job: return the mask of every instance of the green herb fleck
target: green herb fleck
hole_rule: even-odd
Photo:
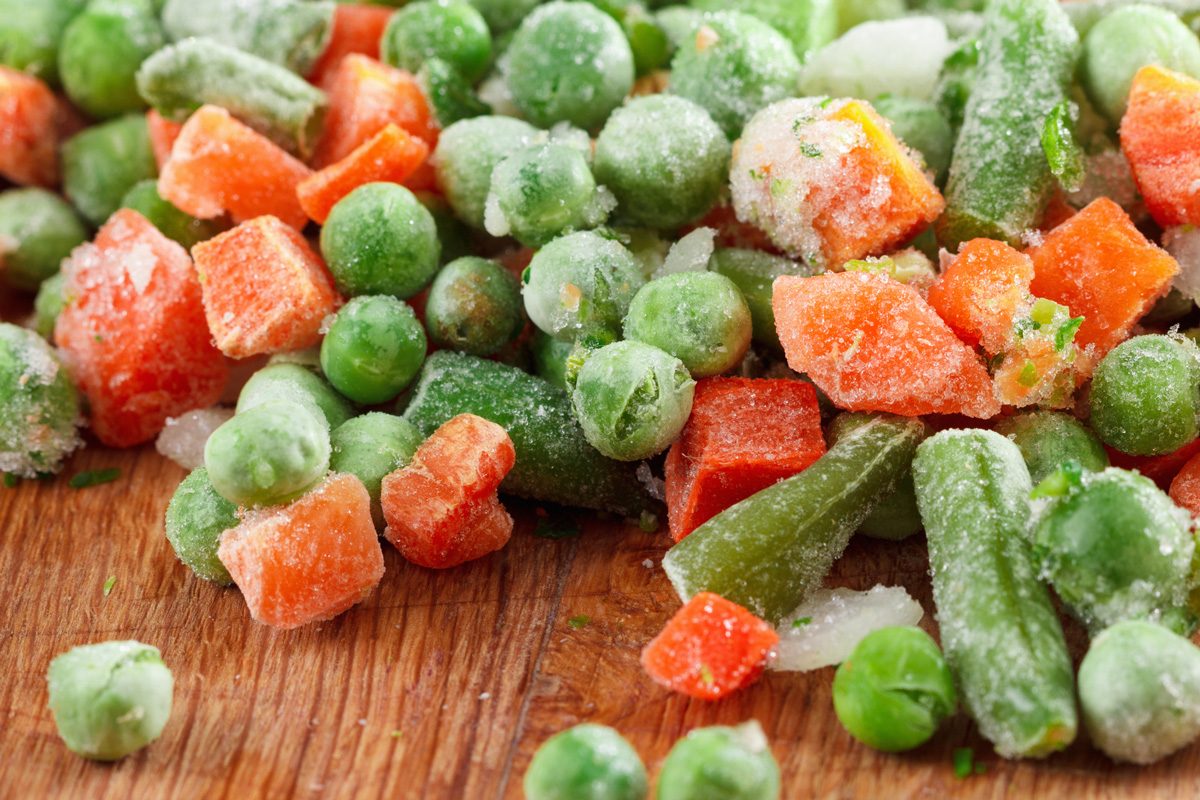
[[[802,142],[800,145],[800,150],[803,155],[810,158],[821,158],[823,154],[820,148],[814,144],[807,142]]]
[[[591,622],[591,618],[587,615],[581,615],[583,614],[568,618],[568,625],[571,629],[576,630],[584,628]]]
[[[1056,471],[1041,481],[1034,489],[1030,497],[1034,499],[1043,498],[1060,497],[1069,493],[1072,489],[1081,485],[1083,470],[1082,466],[1077,460],[1068,460]]]
[[[402,731],[399,729],[393,729],[390,734],[393,739],[398,739],[402,737]]]
[[[762,181],[766,175],[756,169],[752,168],[749,171],[749,175],[752,180],[757,181]]]
[[[81,489],[115,481],[120,477],[121,473],[120,468],[106,468],[106,469],[86,471],[78,473],[71,478],[69,482],[70,487],[76,489]]]
[[[707,665],[702,663],[700,666],[700,675],[702,683],[710,686],[714,684],[715,678],[711,670]]]
[[[997,370],[1003,363],[1006,357],[1006,353],[998,353],[989,360],[989,368],[993,371]]]
[[[555,515],[539,519],[533,535],[539,538],[555,540],[575,537],[579,535],[581,530],[577,521],[570,517],[563,515]]]
[[[776,178],[771,180],[770,191],[773,198],[778,199],[789,190],[791,186],[791,182],[783,179]]]
[[[812,620],[812,616],[808,616],[795,619],[792,623],[792,628],[801,628],[811,624]]]
[[[1032,319],[1026,317],[1022,317],[1015,322],[1013,326],[1013,331],[1014,335],[1018,340],[1022,339],[1034,330],[1034,323]]]
[[[833,102],[834,98],[830,97],[826,97],[819,104],[819,106],[822,110],[826,108]]]
[[[1043,298],[1039,298],[1034,302],[1030,315],[1033,321],[1039,325],[1043,325],[1050,324],[1058,310],[1063,307],[1053,301]]]
[[[1058,328],[1055,334],[1055,344],[1056,350],[1061,351],[1073,340],[1085,318],[1081,316],[1069,319]]]
[[[17,475],[10,473],[3,473],[3,483],[6,488],[14,488],[20,483],[20,479]]]
[[[1086,163],[1083,150],[1076,139],[1074,131],[1074,118],[1077,112],[1069,101],[1064,100],[1053,109],[1045,120],[1041,136],[1041,144],[1051,171],[1065,190],[1069,192],[1078,191],[1082,186],[1086,173]]]
[[[647,533],[655,533],[659,528],[659,519],[657,515],[647,510],[643,510],[639,518],[638,523],[640,530]]]
[[[104,597],[108,597],[115,585],[117,578],[115,575],[110,575],[103,584],[102,592]]]
[[[1018,381],[1022,386],[1029,387],[1036,385],[1038,378],[1038,371],[1035,363],[1028,359],[1023,366],[1021,371],[1018,377]]]
[[[972,748],[967,747],[965,748],[956,748],[953,752],[953,762],[954,772],[957,778],[964,779],[970,776],[974,770],[974,754]]]

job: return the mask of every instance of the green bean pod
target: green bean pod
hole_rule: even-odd
[[[979,430],[957,430],[938,433],[919,446],[913,467],[918,504],[928,540],[933,590],[942,643],[968,713],[1002,757],[1040,757],[1068,746],[1075,736],[1077,725],[1071,664],[1061,627],[1047,592],[1036,573],[1027,539],[1032,485],[1018,446],[997,433]]]
[[[162,23],[170,38],[175,41],[193,37],[206,37],[237,48],[284,67],[302,76],[307,75],[325,50],[331,36],[335,4],[331,2],[308,2],[304,0],[256,0],[248,3],[243,0],[165,0],[162,11]]]
[[[744,606],[770,622],[778,622],[799,605],[822,581],[835,559],[843,552],[851,537],[879,501],[891,491],[903,475],[925,430],[920,420],[875,414],[847,432],[816,462],[802,472],[757,493],[710,519],[669,550],[662,565],[680,597],[685,601],[700,591],[714,592]]]
[[[973,238],[988,237],[1019,246],[1022,233],[1036,224],[1056,185],[1039,141],[1045,120],[1052,109],[1065,100],[1079,45],[1078,36],[1056,0],[995,0],[989,5],[980,39],[980,62],[951,164],[946,192],[947,208],[938,236],[948,248]]]
[[[453,417],[467,412],[489,419],[505,428],[515,445],[516,463],[500,488],[510,494],[571,506],[611,511],[633,516],[658,507],[637,478],[634,464],[625,464],[605,458],[588,443],[572,411],[569,395],[542,380],[504,364],[448,351],[440,351],[429,356],[404,415],[426,436]]]

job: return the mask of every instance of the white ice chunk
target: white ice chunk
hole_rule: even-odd
[[[662,265],[654,277],[661,277],[677,273],[705,271],[715,249],[716,230],[706,227],[701,227],[692,231],[677,241],[670,249]]]
[[[811,96],[851,97],[870,100],[886,93],[920,99],[931,99],[944,61],[954,48],[942,21],[929,16],[915,16],[900,19],[868,22],[857,26],[816,53],[804,68],[801,83],[804,93]]]
[[[212,407],[187,412],[178,417],[168,418],[164,428],[156,440],[156,448],[158,452],[186,469],[193,470],[204,464],[204,448],[209,437],[214,430],[234,415],[232,408]]]

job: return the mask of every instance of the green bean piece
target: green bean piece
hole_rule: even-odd
[[[448,263],[438,274],[430,288],[425,307],[425,317],[430,339],[436,346],[460,351],[479,356],[493,355],[512,342],[523,330],[525,323],[519,282],[505,268],[490,260],[469,256]]]
[[[1080,666],[1078,678],[1080,702],[1084,724],[1093,743],[1113,759],[1140,764],[1153,763],[1184,747],[1200,735],[1200,649],[1187,639],[1152,623],[1139,621],[1117,623],[1103,632],[1092,643]]]
[[[998,239],[1019,246],[1022,234],[1036,224],[1056,185],[1040,143],[1046,116],[1065,99],[1078,48],[1078,37],[1056,0],[994,0],[988,7],[980,40],[980,61],[952,160],[946,191],[947,208],[938,233],[944,245],[955,249],[959,243],[978,237]]]
[[[1031,481],[1019,448],[1001,435],[982,430],[942,431],[922,443],[912,464],[917,496],[928,543],[934,596],[942,644],[968,714],[1002,757],[1041,757],[1066,747],[1074,739],[1077,725],[1071,665],[1062,631],[1047,591],[1037,576],[1026,533],[1030,520]]]
[[[353,404],[333,388],[323,377],[312,370],[295,363],[273,363],[256,372],[244,386],[239,396],[236,409],[239,414],[270,401],[279,400],[288,400],[299,403],[317,411],[327,424],[330,430],[335,430],[355,415]]]
[[[810,56],[837,36],[843,12],[843,7],[850,0],[692,0],[691,7],[710,12],[723,11],[738,11],[753,15],[775,28],[790,41],[797,57],[802,62],[807,61]]]
[[[569,506],[611,511],[635,517],[645,510],[654,511],[660,509],[637,478],[634,465],[606,459],[587,442],[573,412],[569,396],[548,383],[513,367],[446,350],[430,355],[404,414],[426,437],[452,417],[471,412],[505,427],[516,448],[516,464],[500,488],[511,494]]]
[[[371,497],[372,514],[378,528],[382,529],[384,521],[380,500],[382,479],[395,470],[407,466],[423,440],[420,434],[412,424],[401,417],[380,412],[371,412],[347,421],[331,433],[331,471],[353,474],[361,480]]]
[[[327,46],[332,32],[335,4],[331,2],[314,2],[310,0],[257,0],[248,3],[243,0],[207,0],[200,4],[193,0],[165,0],[162,11],[163,24],[170,38],[175,41],[196,37],[205,37],[246,52],[284,67],[300,76],[308,76]]]
[[[1098,472],[1109,466],[1109,458],[1102,444],[1093,432],[1072,416],[1057,411],[1038,410],[1019,413],[999,421],[994,430],[1007,437],[1018,446],[1029,471],[1032,484],[1036,486],[1070,462],[1075,462],[1084,470]]]
[[[48,341],[53,341],[54,330],[58,317],[67,303],[64,295],[65,275],[59,272],[43,281],[38,290],[34,303],[34,325],[36,332]]]
[[[139,92],[165,118],[181,122],[205,103],[220,106],[282,147],[305,158],[312,154],[319,136],[327,103],[325,94],[285,68],[260,57],[206,38],[184,40],[160,50],[144,62],[137,76]]]
[[[52,85],[58,85],[58,52],[63,33],[69,24],[87,5],[87,0],[0,0],[0,64],[30,73]]]
[[[925,429],[921,421],[887,415],[870,415],[840,439],[819,460],[799,474],[767,488],[710,519],[669,550],[662,565],[680,597],[686,601],[701,590],[715,592],[771,622],[779,622],[819,586],[835,559],[843,552],[852,535],[874,507],[900,480]]]
[[[63,184],[64,192],[82,216],[95,227],[103,224],[120,206],[122,198],[140,181],[153,178],[157,175],[157,166],[151,145],[145,115],[131,114],[84,130],[65,142],[62,148]]]
[[[75,387],[51,346],[34,332],[11,324],[0,322],[0,473],[28,478],[59,471],[65,458],[82,444],[77,432],[80,416],[80,400]]]
[[[238,525],[237,506],[220,495],[213,486],[205,467],[199,467],[190,473],[178,486],[167,508],[165,522],[166,537],[179,560],[200,578],[224,586],[232,585],[232,578],[217,554],[221,533]]]
[[[813,268],[803,263],[757,250],[732,248],[723,248],[715,251],[710,263],[710,269],[729,278],[741,291],[751,314],[753,340],[768,345],[776,351],[781,351],[772,304],[772,289],[775,278],[785,275],[796,275],[807,276],[813,274]]]
[[[656,800],[778,800],[781,789],[780,770],[758,721],[752,720],[736,727],[718,726],[695,729],[675,744],[663,764],[658,780]]]
[[[484,229],[486,202],[490,189],[493,170],[503,160],[532,142],[538,131],[526,122],[506,117],[483,116],[454,123],[442,132],[432,158],[439,185],[453,210],[462,221],[476,229]]]
[[[23,188],[0,192],[0,279],[10,286],[27,291],[37,290],[43,281],[58,273],[62,261],[77,246],[87,240],[88,232],[70,205],[54,193],[38,188]]]
[[[492,38],[485,19],[476,8],[464,0],[420,0],[408,4],[391,17],[381,40],[381,58],[389,64],[416,74],[429,58],[440,58],[452,65],[472,85],[484,76],[492,60]]]
[[[620,734],[610,727],[593,724],[581,724],[553,736],[538,748],[524,776],[523,787],[527,800],[569,800],[576,798],[591,800],[644,800],[649,785],[644,765],[636,752]]]
[[[934,102],[950,124],[955,137],[961,128],[969,98],[979,71],[980,45],[978,38],[968,38],[960,44],[956,50],[949,55],[943,63],[941,75],[934,92]]]
[[[138,92],[136,73],[144,60],[164,45],[165,37],[152,0],[93,0],[67,27],[59,46],[59,72],[64,89],[71,100],[90,115],[97,118],[108,118],[146,108],[146,103]]]
[[[148,179],[137,183],[126,193],[121,202],[121,207],[132,209],[139,212],[166,236],[189,250],[196,244],[209,239],[222,232],[224,226],[215,220],[203,220],[193,217],[162,198],[157,189],[157,181]]]

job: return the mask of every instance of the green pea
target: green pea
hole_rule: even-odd
[[[32,74],[52,85],[58,84],[58,52],[63,33],[69,24],[87,5],[87,0],[0,0],[0,64]]]
[[[648,780],[644,766],[636,752],[620,734],[610,727],[593,724],[581,724],[553,736],[538,748],[524,776],[523,787],[527,800],[644,800],[648,789]]]
[[[929,635],[916,627],[891,627],[874,631],[861,640],[848,659],[837,668],[833,685],[833,703],[839,721],[854,738],[873,748],[887,752],[899,752],[915,748],[929,740],[947,717],[955,712],[957,697],[952,676],[939,647]]]
[[[1134,472],[1110,468],[1098,473],[1086,473],[1072,479],[1041,515],[1033,532],[1035,553],[1060,598],[1093,632],[1124,619],[1149,618],[1188,632],[1195,619],[1188,607],[1195,542],[1190,530],[1190,517],[1148,479]]]
[[[9,286],[26,290],[36,290],[43,281],[58,273],[61,262],[77,246],[87,240],[88,232],[70,205],[53,193],[39,188],[11,189],[0,194],[0,276]]]
[[[923,156],[926,166],[935,176],[940,186],[947,176],[954,145],[954,130],[937,105],[929,101],[893,95],[876,98],[874,108],[891,123],[894,132],[903,142],[917,151]]]
[[[865,22],[898,18],[904,16],[907,11],[904,0],[839,0],[837,11],[839,34],[847,31],[856,26]]]
[[[704,108],[682,97],[659,95],[635,99],[613,113],[596,140],[595,169],[597,179],[616,195],[620,219],[634,225],[670,230],[699,218],[714,205],[727,181],[731,148],[723,132]]]
[[[1147,335],[1132,338],[1115,347],[1096,368],[1091,389],[1091,426],[1104,442],[1120,451],[1136,455],[1158,455],[1173,452],[1197,437],[1200,409],[1200,353],[1195,344],[1183,337]]]
[[[239,395],[236,409],[239,414],[263,404],[277,400],[285,400],[299,403],[318,413],[325,421],[329,430],[335,430],[355,415],[354,406],[341,395],[319,374],[297,363],[276,362],[256,372],[247,382]]]
[[[320,246],[339,290],[349,296],[376,294],[408,299],[424,289],[436,274],[440,256],[440,245],[436,224],[431,214],[407,188],[392,183],[370,183],[356,189],[334,206],[321,232]]]
[[[474,228],[483,229],[485,222],[485,206],[490,189],[493,170],[504,159],[531,143],[538,131],[525,122],[505,117],[485,116],[456,122],[442,132],[432,158],[438,183],[450,205],[461,220]]]
[[[54,330],[58,317],[67,303],[64,295],[65,281],[65,275],[59,272],[44,280],[39,287],[34,303],[34,323],[36,332],[48,341],[53,341]]]
[[[777,800],[780,795],[780,771],[758,721],[752,720],[736,727],[717,726],[695,729],[675,744],[664,762],[658,778],[657,800]]]
[[[337,314],[321,346],[321,366],[328,380],[339,392],[355,402],[368,405],[383,403],[393,399],[409,386],[420,370],[428,345],[424,329],[410,306],[390,296],[359,296],[345,305]]]
[[[1088,471],[1098,472],[1109,466],[1109,458],[1103,446],[1094,433],[1072,416],[1061,412],[1038,410],[1020,413],[1000,421],[995,425],[995,431],[1007,437],[1018,446],[1028,468],[1032,483],[1036,486],[1069,462],[1075,462]]]
[[[739,364],[749,348],[752,327],[750,311],[737,286],[729,279],[715,272],[685,272],[666,276],[647,283],[634,297],[623,326],[626,338],[653,345],[680,359],[693,376],[699,378],[721,374]]]
[[[849,0],[692,0],[691,5],[705,11],[740,11],[754,16],[776,29],[790,41],[800,62],[807,61],[811,55],[836,37],[841,9]]]
[[[93,0],[66,28],[59,49],[59,70],[65,91],[74,103],[93,117],[106,118],[146,108],[146,102],[138,92],[136,73],[144,60],[164,45],[165,37],[155,9],[150,0]]]
[[[544,0],[469,0],[472,6],[479,10],[485,19],[490,30],[497,35],[509,32],[514,28],[540,4]],[[401,1],[396,5],[404,5]]]
[[[476,257],[465,257],[450,263],[438,274],[430,288],[425,308],[426,323],[430,339],[436,346],[482,356],[492,355],[515,339],[524,327],[520,286],[508,271],[495,262]]]
[[[657,348],[640,342],[626,341],[608,345],[591,354],[579,371],[572,397],[575,412],[588,442],[605,456],[622,461],[634,461],[648,458],[662,451],[677,438],[690,414],[695,384],[682,362]]]
[[[476,95],[470,82],[452,65],[442,58],[427,58],[421,67],[417,77],[434,117],[441,128],[446,128],[459,121],[491,114],[491,108]]]
[[[655,16],[657,22],[667,36],[672,52],[685,45],[690,37],[694,36],[704,17],[704,12],[691,7],[679,5],[670,5],[659,10]]]
[[[1083,720],[1092,742],[1113,759],[1140,764],[1148,764],[1164,758],[1195,740],[1200,733],[1200,649],[1187,639],[1152,623],[1132,621],[1119,623],[1105,630],[1092,643],[1079,668],[1078,683]]]
[[[401,417],[379,412],[373,412],[348,420],[331,434],[331,456],[330,467],[333,471],[353,474],[362,481],[371,497],[373,515],[378,527],[382,527],[383,519],[380,499],[382,479],[393,471],[408,465],[424,438],[411,423]]]
[[[140,181],[157,176],[157,167],[150,141],[145,115],[133,114],[85,129],[64,143],[61,151],[64,192],[84,218],[95,226],[103,224],[120,206],[122,197]]]
[[[750,311],[752,322],[752,338],[779,351],[781,347],[776,329],[772,300],[772,288],[775,279],[783,275],[812,275],[813,267],[762,251],[746,249],[723,248],[715,251],[710,263],[710,269],[732,280],[741,292]]]
[[[624,33],[613,19],[588,2],[551,2],[536,9],[523,20],[507,51],[507,81],[514,102],[523,115],[535,124],[546,127],[564,121],[585,129],[598,128],[632,89],[635,71],[632,51]]]
[[[125,195],[121,201],[121,207],[138,211],[167,237],[177,242],[186,249],[190,250],[192,246],[215,236],[222,231],[223,226],[215,221],[198,219],[182,211],[168,201],[162,198],[158,191],[157,181],[148,179],[138,182]]]
[[[532,247],[543,246],[564,232],[591,229],[603,222],[611,207],[597,191],[597,185],[583,152],[571,145],[550,143],[525,148],[501,161],[494,170],[485,218],[488,232],[495,236],[512,235],[523,244]]]
[[[308,405],[286,400],[267,401],[240,413],[216,429],[208,439],[204,452],[205,465],[214,488],[230,502],[244,506],[264,506],[286,503],[302,495],[322,479],[328,470],[331,449],[329,431],[324,420]]]
[[[558,338],[573,339],[580,333],[595,329],[619,330],[633,297],[643,283],[638,264],[630,252],[619,243],[591,232],[579,232],[558,238],[537,252],[525,272],[523,294],[526,313],[538,328]]]
[[[1094,105],[1115,125],[1123,116],[1133,77],[1142,66],[1156,64],[1200,78],[1200,42],[1192,31],[1171,11],[1146,5],[1133,5],[1113,10],[1090,30],[1084,40],[1079,69],[1081,81]]]
[[[134,641],[111,641],[76,647],[56,657],[50,664],[47,677],[50,707],[60,736],[71,751],[86,758],[103,761],[118,760],[150,744],[160,736],[170,716],[173,696],[173,676],[162,660],[157,648]]]
[[[238,525],[237,507],[219,494],[213,486],[206,469],[199,466],[180,483],[167,508],[165,522],[166,536],[177,557],[200,578],[225,586],[232,584],[232,579],[217,553],[221,533]]]
[[[492,40],[486,21],[477,9],[464,0],[421,0],[407,5],[391,17],[381,41],[382,58],[388,64],[416,73],[428,58],[440,58],[452,65],[472,84],[482,78],[490,65],[492,54]]]
[[[531,344],[536,374],[559,389],[569,390],[567,379],[567,361],[575,347],[575,342],[555,338],[540,330],[535,331]]]
[[[0,473],[32,478],[40,473],[58,472],[65,458],[82,444],[77,432],[80,415],[79,398],[75,388],[52,348],[35,332],[7,323],[0,323]]]
[[[636,75],[641,76],[647,75],[663,67],[668,63],[673,49],[667,34],[659,24],[655,16],[642,6],[637,4],[630,4],[623,9],[623,13],[618,20],[626,34],[633,55]]]
[[[798,90],[800,63],[787,39],[766,23],[748,15],[737,12],[720,12],[706,16],[696,34],[679,48],[672,61],[670,88],[672,93],[691,100],[705,108],[731,141],[739,137],[744,126],[757,111],[775,102],[794,96]]]

